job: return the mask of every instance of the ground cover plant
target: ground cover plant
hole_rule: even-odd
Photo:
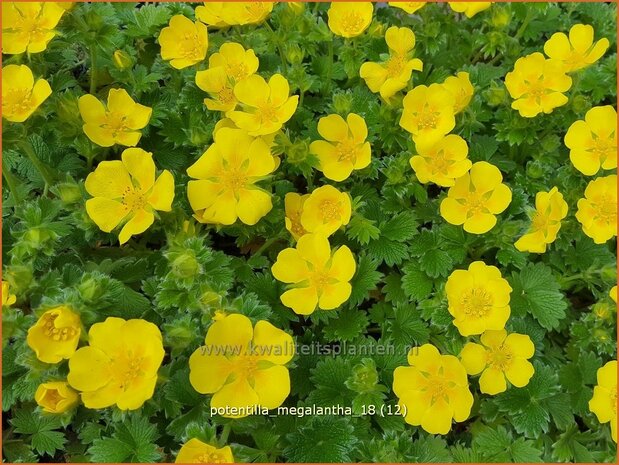
[[[10,462],[615,462],[617,441],[616,250],[617,217],[616,3],[298,3],[2,3],[2,68],[2,362],[3,459]]]

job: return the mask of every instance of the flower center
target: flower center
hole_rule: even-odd
[[[224,87],[224,88],[216,94],[218,98],[221,103],[226,104],[233,102],[235,99],[234,92],[233,94],[233,89],[229,87]]]
[[[258,109],[261,123],[277,122],[277,108],[270,103],[268,103]]]
[[[529,95],[535,98],[538,102],[548,93],[548,89],[542,80],[537,80],[537,81],[529,83]]]
[[[506,371],[512,365],[513,355],[509,349],[503,346],[502,346],[492,350],[487,351],[487,362],[490,366],[502,371]]]
[[[342,18],[340,26],[341,26],[341,29],[347,33],[352,34],[356,33],[362,28],[363,24],[363,19],[358,13],[353,11],[354,12],[350,12]]]
[[[419,129],[435,129],[438,122],[439,113],[432,108],[426,106],[423,111],[418,114],[418,125]]]
[[[56,327],[55,322],[58,316],[58,315],[53,314],[45,316],[44,329],[46,336],[54,341],[66,341],[70,339],[74,338],[77,332],[74,328],[70,327],[66,327],[60,328]]]
[[[475,318],[481,318],[486,316],[491,310],[493,306],[493,302],[492,295],[482,288],[473,288],[462,296],[461,304],[465,314],[468,316]]]
[[[532,231],[544,231],[548,229],[549,225],[549,218],[547,215],[537,212],[536,212],[532,220]]]
[[[62,399],[62,397],[56,389],[50,389],[46,391],[46,392],[43,399],[43,404],[50,407],[52,409],[56,409],[56,408],[58,404]]]
[[[127,390],[134,381],[145,374],[144,365],[145,361],[144,357],[135,354],[131,352],[127,353],[122,353],[113,361],[117,369],[111,371],[118,374],[118,381],[119,379],[121,389]]]
[[[227,63],[226,72],[227,76],[232,78],[236,82],[240,81],[248,75],[246,64],[238,61],[237,63]]]
[[[300,220],[300,213],[296,212],[295,213],[291,213],[288,217],[291,223],[291,229],[294,234],[300,237],[306,234],[307,232],[303,227]]]
[[[201,463],[205,464],[210,463],[226,463],[225,457],[217,451],[211,452],[203,452],[195,456],[194,457],[192,463]]]
[[[248,182],[246,174],[239,170],[233,169],[231,170],[222,172],[220,176],[220,180],[223,185],[228,189],[236,192],[246,186]]]
[[[122,203],[128,211],[135,211],[143,209],[147,204],[147,200],[145,195],[141,191],[134,189],[130,187],[126,187],[122,197]]]
[[[202,54],[199,45],[200,42],[197,33],[184,33],[183,40],[180,49],[180,57],[193,60],[198,60],[202,58]]]
[[[322,218],[325,223],[336,220],[340,220],[341,216],[340,202],[335,202],[331,200],[323,200],[320,205],[320,210]]]
[[[482,213],[487,213],[488,211],[486,208],[486,201],[483,196],[478,194],[475,192],[471,192],[464,202],[468,209],[468,217],[471,217],[477,214]]]
[[[336,154],[340,162],[344,161],[348,161],[352,163],[356,160],[357,151],[357,147],[355,143],[351,140],[346,140],[337,144],[336,149]]]
[[[260,21],[263,17],[266,11],[266,8],[264,2],[250,2],[246,7],[246,11],[248,15],[250,22]]]
[[[3,112],[7,114],[18,114],[28,112],[31,108],[33,106],[31,102],[31,89],[25,88],[17,88],[10,91],[9,98],[7,98],[3,104]]]
[[[310,281],[311,285],[317,289],[320,293],[323,288],[331,282],[331,278],[327,272],[321,270],[319,271],[315,271],[311,276]]]
[[[404,68],[406,61],[406,56],[399,54],[393,54],[390,58],[385,64],[387,71],[387,76],[390,78],[394,78],[400,75]]]
[[[256,370],[257,370],[258,358],[257,356],[250,354],[246,354],[238,357],[236,363],[237,373],[244,377],[252,377]]]
[[[430,164],[431,169],[434,174],[442,174],[447,175],[454,161],[448,158],[444,150],[441,150],[433,154],[429,161],[430,161],[429,166]]]
[[[610,401],[610,407],[615,416],[617,415],[617,390],[615,385],[615,388],[610,390],[610,397],[609,395]]]
[[[601,138],[596,138],[593,142],[593,147],[589,150],[599,157],[601,162],[602,162],[612,153],[616,152],[616,146],[613,146],[610,138],[605,139]]]
[[[617,220],[617,202],[616,198],[611,198],[610,195],[605,194],[597,198],[595,202],[591,202],[596,210],[596,219],[602,222],[609,224],[615,224]]]
[[[109,112],[109,110],[106,114],[106,118],[105,122],[102,127],[111,130],[113,137],[117,137],[118,133],[126,132],[129,131],[125,121],[127,116],[114,112]]]
[[[435,375],[428,378],[427,388],[427,392],[430,394],[432,399],[431,402],[434,403],[441,399],[448,400],[449,392],[451,388],[452,383],[444,379],[444,377],[440,375]]]

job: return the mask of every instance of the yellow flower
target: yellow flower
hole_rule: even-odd
[[[399,125],[412,134],[415,143],[430,144],[437,141],[450,132],[455,126],[455,112],[454,108],[455,102],[454,96],[439,84],[433,84],[428,87],[424,85],[417,86],[407,93],[403,100],[403,110]]]
[[[206,24],[218,27],[223,27],[235,25],[244,25],[261,23],[266,19],[273,9],[273,2],[267,2],[258,1],[254,2],[204,2],[204,5],[196,8],[195,12],[198,19]]]
[[[161,56],[163,60],[170,61],[171,66],[177,69],[182,69],[193,65],[199,63],[205,59],[208,47],[208,38],[207,27],[199,21],[194,22],[182,15],[175,15],[170,19],[169,26],[162,29],[159,36],[159,42],[161,46]]]
[[[452,421],[461,422],[468,418],[473,404],[473,397],[469,389],[466,371],[463,365],[454,355],[441,355],[436,347],[430,344],[425,344],[420,347],[413,347],[408,354],[408,362],[410,366],[398,366],[394,372],[393,391],[399,399],[399,404],[404,415],[406,423],[416,426],[420,426],[430,434],[447,434],[451,429]]]
[[[313,313],[317,307],[324,310],[334,310],[349,299],[352,289],[349,282],[355,273],[356,267],[353,255],[347,246],[343,246],[332,253],[328,240],[323,234],[306,234],[298,240],[296,248],[288,248],[280,252],[275,263],[271,269],[274,277],[281,282],[292,284],[291,288],[281,295],[281,300],[284,305],[292,309],[296,314],[305,315]]]
[[[508,186],[502,183],[502,175],[498,168],[486,162],[477,162],[471,166],[470,172],[457,179],[454,185],[449,189],[447,197],[443,199],[440,205],[440,214],[448,223],[456,225],[463,225],[465,231],[475,234],[482,234],[491,230],[496,224],[497,220],[495,215],[499,214],[505,210],[511,202],[512,194]]]
[[[371,2],[332,2],[328,11],[328,26],[333,33],[339,36],[346,38],[356,37],[365,31],[371,23],[373,14],[373,6]]]
[[[471,18],[478,13],[487,9],[491,6],[493,2],[484,2],[462,1],[457,2],[448,2],[448,3],[452,10],[456,12],[465,14],[466,18]]]
[[[597,385],[594,387],[593,396],[589,403],[589,410],[596,415],[600,423],[605,423],[610,422],[611,430],[611,435],[614,441],[617,442],[617,361],[613,360],[608,362],[597,371]]]
[[[299,95],[289,96],[289,83],[281,74],[274,74],[269,80],[268,84],[261,76],[254,74],[236,84],[234,88],[234,95],[242,106],[242,110],[228,112],[227,117],[233,120],[237,127],[245,130],[252,136],[268,135],[279,131],[285,122],[289,120],[297,109]]]
[[[613,286],[609,292],[609,295],[614,302],[617,303],[617,285]]]
[[[604,243],[617,235],[617,174],[604,177],[600,177],[588,183],[585,192],[585,197],[578,200],[576,218],[581,223],[584,233],[593,239],[596,244]]]
[[[375,93],[380,92],[381,97],[387,101],[395,94],[406,87],[410,80],[413,70],[420,71],[423,69],[423,63],[419,59],[410,57],[415,45],[415,36],[412,30],[404,27],[400,28],[393,26],[385,32],[385,39],[389,49],[389,60],[383,63],[367,62],[362,65],[360,69],[360,77],[364,79],[371,91]]]
[[[165,354],[163,347],[161,332],[153,323],[140,319],[126,320],[109,316],[104,322],[93,324],[89,331],[89,346],[80,348],[69,360],[69,368],[68,381],[71,386],[81,392],[81,400],[87,408],[100,409],[115,405],[122,410],[135,410],[142,406],[144,402],[152,397],[157,379],[157,373]]]
[[[401,2],[388,2],[389,6],[395,7],[404,10],[406,13],[411,14],[415,12],[425,6],[427,2]]]
[[[586,175],[595,175],[601,168],[607,170],[617,168],[617,113],[612,106],[600,106],[590,109],[586,114],[584,120],[578,120],[571,125],[565,136],[565,144],[570,150],[570,160],[576,169]]]
[[[594,44],[594,28],[589,25],[577,24],[572,26],[569,32],[569,37],[564,33],[560,32],[554,33],[544,46],[544,51],[547,56],[560,62],[564,68],[566,72],[570,72],[579,70],[589,66],[597,61],[604,55],[610,44],[608,39],[603,38]]]
[[[417,154],[410,159],[410,164],[414,171],[419,181],[424,184],[430,182],[444,187],[453,186],[456,179],[461,177],[468,172],[472,165],[471,161],[467,158],[468,152],[468,146],[465,140],[457,135],[451,134],[444,137],[432,145],[417,144]]]
[[[222,417],[241,418],[251,414],[251,410],[260,407],[271,409],[279,407],[290,393],[290,381],[288,369],[284,366],[294,357],[294,344],[291,336],[264,320],[258,321],[254,327],[247,316],[239,314],[232,314],[211,324],[205,338],[205,346],[198,348],[189,359],[190,382],[196,391],[203,394],[213,394],[210,404],[212,408],[224,409]]]
[[[2,2],[2,54],[19,54],[27,51],[29,54],[42,52],[46,49],[48,44],[56,34],[55,29],[65,10],[56,3],[50,2]]]
[[[49,382],[40,384],[35,393],[35,401],[46,413],[59,414],[66,412],[76,406],[79,400],[78,394],[69,386],[67,382],[61,381],[57,382]]]
[[[295,193],[287,193],[284,198],[285,208],[285,224],[286,228],[291,234],[295,240],[296,240],[308,233],[303,227],[301,223],[301,216],[303,211],[303,207],[305,202],[309,196],[309,194],[302,195]]]
[[[541,113],[551,113],[554,108],[567,104],[568,99],[562,92],[569,90],[572,84],[572,79],[566,75],[561,63],[555,60],[546,59],[541,53],[537,52],[517,59],[513,71],[506,74],[505,81],[506,87],[514,101],[511,107],[519,112],[522,117],[533,117]]]
[[[302,226],[307,232],[314,233],[318,233],[329,236],[339,229],[342,225],[348,224],[351,214],[351,200],[349,194],[345,192],[341,192],[335,188],[329,185],[325,185],[314,190],[304,202],[300,219]]]
[[[453,324],[458,328],[461,335],[466,336],[481,334],[487,330],[502,330],[510,315],[510,294],[512,289],[496,267],[487,265],[480,261],[470,263],[468,270],[456,270],[451,273],[445,286],[448,302],[448,310],[454,318]]]
[[[461,360],[469,375],[477,375],[481,373],[479,381],[481,393],[495,395],[507,390],[506,378],[515,387],[523,387],[528,384],[535,371],[533,366],[528,360],[534,355],[535,347],[529,336],[516,333],[509,334],[503,329],[486,331],[480,336],[481,344],[469,342],[464,347],[460,354]]]
[[[234,460],[230,446],[226,446],[218,449],[218,448],[203,442],[195,438],[192,438],[183,445],[177,455],[175,463],[201,463],[205,464],[210,463],[234,463]]]
[[[156,180],[156,169],[151,153],[139,148],[130,148],[123,151],[122,160],[106,161],[101,162],[94,171],[88,175],[85,184],[86,190],[93,198],[86,201],[86,212],[102,231],[110,232],[120,224],[124,224],[119,235],[119,244],[124,244],[134,235],[140,234],[148,229],[153,223],[155,218],[153,211],[170,211],[174,195],[174,179],[171,173],[165,169]]]
[[[51,95],[52,91],[48,82],[43,79],[38,79],[35,84],[33,74],[29,67],[25,65],[9,65],[2,68],[2,116],[12,122],[23,122],[30,117],[45,100]]]
[[[455,100],[454,110],[456,114],[459,113],[467,107],[471,100],[474,93],[474,89],[470,81],[469,74],[468,72],[460,72],[455,76],[450,76],[442,84],[447,91],[452,94]]]
[[[547,250],[547,245],[555,241],[558,233],[561,227],[561,220],[567,216],[568,206],[563,197],[555,186],[548,192],[538,192],[536,195],[536,210],[532,218],[531,226],[528,232],[515,242],[515,246],[520,252],[543,253]]]
[[[237,83],[255,73],[259,65],[259,61],[252,49],[246,50],[238,43],[227,42],[221,46],[218,53],[212,54],[209,59],[209,69],[202,71],[197,71],[195,79],[197,86],[204,91],[210,94],[213,98],[203,100],[209,110],[228,112],[235,109],[237,102],[234,92],[234,88]]]
[[[71,357],[74,353],[78,344],[81,332],[81,323],[79,315],[67,306],[62,305],[50,309],[44,312],[36,323],[28,330],[27,339],[27,344],[35,353],[38,359],[46,363],[54,364]]]
[[[335,114],[320,118],[318,125],[318,132],[325,140],[315,141],[310,144],[310,152],[318,157],[320,165],[320,169],[329,180],[342,181],[348,178],[353,170],[358,170],[367,167],[371,161],[371,148],[370,143],[366,141],[368,133],[367,126],[364,119],[355,113],[350,113],[345,121],[341,116]]]
[[[99,146],[108,147],[118,144],[131,147],[136,146],[141,137],[140,129],[144,128],[149,122],[152,112],[152,108],[144,106],[135,102],[124,89],[110,89],[107,102],[107,108],[95,96],[88,94],[79,98],[78,103],[80,113],[84,121],[83,130],[90,140]]]
[[[2,306],[9,306],[13,305],[16,301],[16,296],[10,293],[9,286],[9,282],[3,280],[2,283]]]
[[[201,222],[231,225],[239,219],[245,224],[254,225],[272,209],[271,194],[255,184],[272,173],[276,167],[274,159],[266,142],[261,138],[250,137],[244,130],[223,127],[214,134],[214,142],[194,164],[187,169],[187,175],[198,180],[188,181],[187,194],[196,219]]]

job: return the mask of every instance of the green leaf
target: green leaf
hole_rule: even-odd
[[[424,272],[419,269],[416,263],[411,262],[403,268],[402,287],[405,293],[408,297],[417,301],[420,301],[428,297],[432,291],[433,286],[433,282]]]
[[[526,312],[531,313],[541,326],[548,330],[555,329],[559,326],[560,321],[564,318],[567,305],[563,296],[559,289],[559,285],[554,277],[550,268],[540,263],[528,265],[519,272],[512,274],[512,285],[513,289],[511,301],[511,308],[517,314],[521,315]]]
[[[161,454],[158,446],[154,442],[158,435],[155,426],[149,423],[148,419],[140,417],[135,414],[122,423],[117,425],[114,432],[111,437],[94,440],[92,445],[88,450],[93,462],[152,462],[161,459]]]
[[[330,341],[351,341],[364,332],[369,323],[367,315],[364,311],[354,308],[346,308],[341,310],[338,318],[330,319],[324,329],[325,337]]]
[[[377,272],[378,263],[368,256],[361,256],[357,264],[357,270],[351,281],[352,291],[348,303],[352,306],[357,306],[367,298],[370,291],[375,290],[383,275],[378,270]]]
[[[372,240],[378,239],[380,235],[380,229],[375,226],[375,221],[366,218],[359,214],[354,214],[346,228],[346,234],[350,239],[355,240],[362,245],[367,245]]]
[[[43,431],[36,433],[32,436],[31,441],[33,447],[39,455],[46,454],[53,456],[56,450],[62,450],[66,440],[64,433],[57,431]]]
[[[295,432],[286,436],[289,444],[284,450],[284,454],[288,462],[303,463],[326,463],[351,462],[353,449],[358,441],[348,418],[339,418],[318,416],[312,418],[307,424],[302,426]]]

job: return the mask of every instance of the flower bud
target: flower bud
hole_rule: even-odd
[[[305,55],[302,49],[296,44],[292,43],[293,44],[288,45],[286,49],[286,59],[292,64],[297,64],[303,61]]]
[[[80,316],[69,307],[65,305],[61,305],[50,309],[44,312],[36,323],[28,330],[27,337],[27,345],[36,353],[36,357],[43,362],[53,364],[69,358],[75,353],[79,340],[81,332],[81,323]]]
[[[300,14],[303,13],[305,7],[303,2],[287,2],[286,4],[289,8],[290,10],[296,14]]]
[[[604,320],[606,320],[610,318],[612,314],[610,305],[609,304],[604,302],[596,303],[593,307],[593,314],[598,318]]]
[[[121,50],[116,50],[113,54],[113,62],[116,68],[122,70],[132,67],[133,61],[129,54]]]
[[[335,112],[343,115],[347,115],[351,111],[352,103],[352,95],[345,93],[341,93],[333,96],[333,105]]]
[[[510,24],[511,18],[511,14],[509,10],[505,8],[497,7],[492,9],[491,24],[496,28],[501,29],[505,27]]]
[[[529,161],[526,166],[526,170],[527,176],[533,179],[538,179],[542,177],[543,177],[544,173],[543,167],[541,166],[540,162],[536,161]]]
[[[54,187],[55,192],[64,204],[71,204],[76,203],[82,199],[82,194],[78,185],[69,181],[64,183],[60,183]]]
[[[195,256],[192,251],[188,250],[181,254],[174,259],[171,264],[172,273],[179,278],[190,278],[196,275],[200,271],[200,266]]]
[[[587,97],[583,95],[575,95],[571,100],[571,105],[574,112],[578,114],[583,113],[591,107],[591,105]]]
[[[70,387],[67,382],[61,381],[63,382],[49,382],[41,384],[37,389],[35,395],[35,400],[45,413],[60,414],[65,412],[77,405],[79,398],[77,392]]]

